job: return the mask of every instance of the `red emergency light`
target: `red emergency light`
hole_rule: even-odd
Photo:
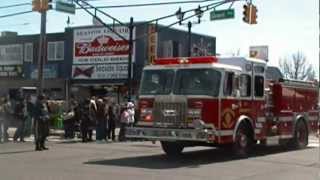
[[[183,57],[165,58],[161,58],[157,59],[154,61],[154,65],[166,65],[183,64],[203,64],[214,63],[218,61],[218,59],[216,57],[212,56],[204,56],[202,57]]]

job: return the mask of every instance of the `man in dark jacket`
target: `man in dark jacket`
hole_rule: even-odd
[[[45,150],[49,150],[47,149],[49,148],[45,147],[45,143],[46,139],[49,134],[49,112],[47,103],[46,99],[44,95],[39,95],[36,103],[34,111],[35,125],[35,150],[38,151]]]
[[[89,108],[90,100],[91,99],[87,99],[81,104],[80,111],[80,125],[82,140],[82,142],[86,142],[90,140],[91,137],[89,128],[90,124]]]

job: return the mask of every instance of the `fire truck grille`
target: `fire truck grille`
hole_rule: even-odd
[[[188,126],[186,114],[187,114],[187,103],[185,102],[157,102],[157,100],[154,104],[154,109],[153,113],[154,121],[154,126],[157,127],[166,127],[183,128]]]

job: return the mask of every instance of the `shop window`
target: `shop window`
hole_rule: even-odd
[[[260,76],[255,76],[254,80],[255,82],[255,86],[254,84],[255,90],[254,88],[255,96],[256,97],[263,97],[264,95],[264,77]]]
[[[33,62],[33,43],[26,43],[24,46],[24,61],[27,62]]]
[[[48,49],[47,47],[48,55],[48,60],[51,61],[59,61],[64,59],[64,42],[62,41],[58,41],[56,42],[48,42]]]
[[[250,75],[242,74],[240,77],[240,96],[243,97],[250,97],[251,95],[251,77]]]

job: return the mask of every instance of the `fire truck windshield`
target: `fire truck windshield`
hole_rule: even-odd
[[[219,90],[220,84],[221,74],[219,71],[212,69],[180,69],[182,70],[178,70],[176,74],[174,90],[174,94],[193,95],[208,95],[216,97],[219,95]]]
[[[140,94],[143,95],[169,94],[173,91],[174,94],[181,95],[208,95],[216,97],[219,95],[220,84],[221,74],[219,71],[212,69],[181,69],[176,71],[172,70],[145,70],[143,74],[142,82],[140,90]]]
[[[142,82],[140,90],[140,94],[148,95],[159,94],[168,94],[172,91],[172,87],[174,74],[174,70],[145,70],[143,74]]]

